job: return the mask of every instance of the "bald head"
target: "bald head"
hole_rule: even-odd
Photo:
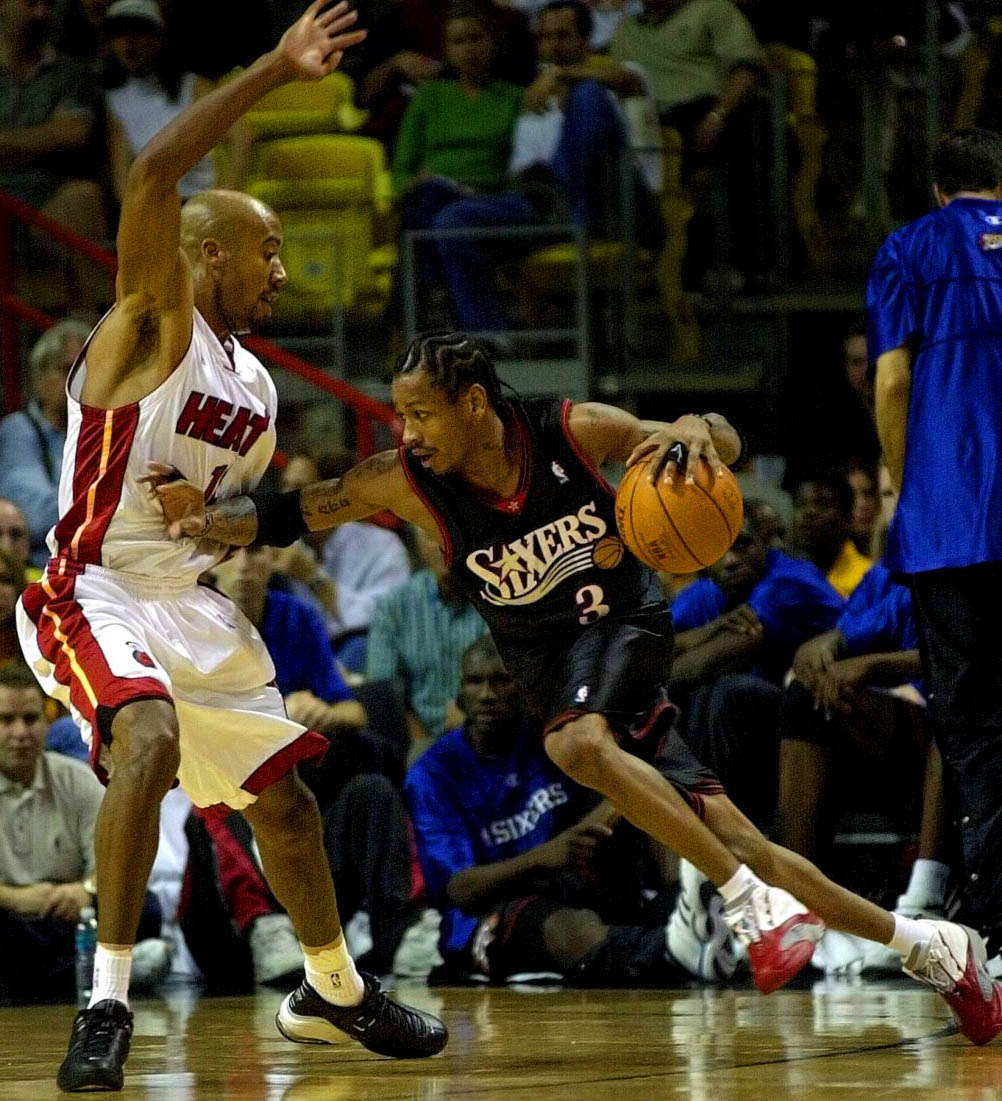
[[[280,241],[280,223],[274,212],[265,204],[241,192],[221,189],[202,191],[191,198],[182,209],[181,222],[181,246],[193,263],[201,263],[203,242],[213,239],[229,251],[239,247],[244,240],[257,238],[266,239],[270,234]]]
[[[195,306],[219,336],[250,331],[270,317],[280,289],[287,277],[279,255],[282,242],[282,230],[280,220],[267,205],[240,192],[217,189],[196,194],[182,209],[179,245],[191,263]]]

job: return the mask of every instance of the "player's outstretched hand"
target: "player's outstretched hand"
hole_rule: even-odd
[[[635,448],[627,462],[627,467],[644,460],[648,461],[648,478],[653,485],[662,469],[666,484],[672,484],[680,473],[688,484],[694,484],[700,458],[705,459],[715,474],[721,475],[725,468],[716,451],[707,422],[699,415],[684,415],[677,420],[654,432]]]
[[[346,0],[330,8],[328,0],[315,0],[304,13],[285,33],[278,44],[277,51],[289,69],[289,80],[319,81],[337,68],[345,50],[363,41],[367,31],[351,29],[357,20],[357,12],[350,9]]]
[[[204,492],[201,488],[184,479],[175,468],[160,463],[149,461],[147,465],[148,474],[137,479],[138,483],[144,484],[153,499],[158,502],[163,512],[169,538],[176,540],[187,537],[200,537],[205,533],[206,523]]]

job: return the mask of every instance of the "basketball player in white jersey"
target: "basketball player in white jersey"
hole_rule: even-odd
[[[131,955],[146,882],[157,849],[160,800],[177,778],[197,807],[241,810],[253,826],[269,885],[295,924],[306,957],[306,982],[282,1003],[276,1023],[287,1038],[302,1042],[337,1042],[350,1036],[380,1054],[404,1057],[433,1055],[448,1037],[440,1021],[386,999],[375,980],[358,972],[344,946],[316,803],[296,775],[295,762],[321,755],[327,743],[286,717],[270,659],[258,633],[232,603],[196,581],[225,551],[218,543],[167,540],[160,512],[141,483],[149,459],[167,460],[211,500],[253,490],[270,462],[275,440],[276,389],[263,366],[234,339],[267,317],[286,277],[279,255],[283,230],[271,209],[239,193],[215,191],[194,197],[182,211],[176,184],[259,98],[290,80],[317,80],[335,70],[344,50],[364,38],[346,4],[317,0],[285,34],[276,49],[179,116],[142,150],[130,170],[118,234],[116,304],[95,330],[68,379],[69,424],[60,494],[60,519],[48,538],[52,557],[43,578],[26,591],[17,612],[24,653],[46,691],[69,706],[90,742],[92,763],[108,782],[95,833],[97,856],[98,944],[90,1006],[78,1013],[57,1084],[66,1091],[120,1090],[132,1028],[128,997]]]

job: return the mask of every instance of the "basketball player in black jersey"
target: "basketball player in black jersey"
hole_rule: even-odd
[[[754,980],[763,993],[778,988],[807,963],[826,924],[892,946],[902,954],[906,971],[943,994],[968,1039],[982,1044],[1002,1030],[1002,985],[992,983],[984,967],[984,947],[977,933],[947,922],[916,921],[894,915],[832,883],[805,859],[768,841],[731,802],[712,773],[697,762],[674,730],[674,712],[663,691],[673,646],[670,616],[654,574],[625,551],[617,536],[613,492],[598,471],[603,461],[648,462],[650,478],[691,478],[701,456],[715,469],[739,458],[740,438],[723,417],[686,415],[671,423],[646,422],[608,405],[507,397],[482,346],[459,332],[418,338],[396,366],[392,397],[403,424],[403,447],[368,458],[338,480],[315,484],[289,494],[241,496],[205,508],[202,487],[191,485],[163,466],[151,470],[151,490],[160,497],[172,537],[204,537],[233,545],[268,542],[287,546],[306,531],[326,529],[388,509],[438,540],[456,580],[482,614],[525,700],[544,722],[546,753],[573,779],[600,792],[632,823],[697,866],[721,892],[727,926],[746,946]],[[667,457],[676,442],[686,448],[685,470]]]

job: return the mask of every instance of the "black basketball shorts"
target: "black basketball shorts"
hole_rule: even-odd
[[[620,737],[623,747],[655,765],[699,815],[702,811],[702,796],[723,793],[723,789],[712,770],[699,763],[677,730],[677,709],[670,703],[664,686],[670,671],[673,635],[668,603],[660,602],[643,606],[622,617],[609,616],[583,630],[569,645],[523,656],[510,669],[529,705],[542,720],[547,734],[583,714],[601,713]]]

